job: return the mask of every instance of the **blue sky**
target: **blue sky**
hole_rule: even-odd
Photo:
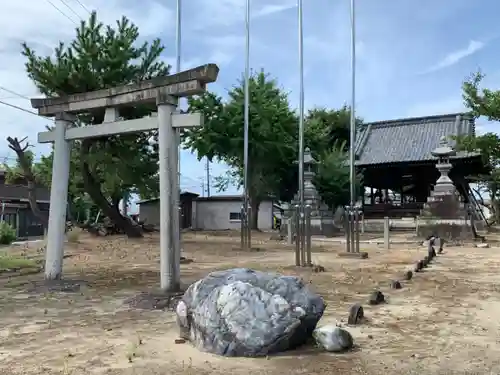
[[[488,75],[484,83],[490,88],[500,88],[500,75],[496,55],[500,42],[500,26],[495,26],[500,9],[499,1],[441,0],[357,0],[357,114],[368,121],[462,111],[461,82],[479,68]],[[318,106],[337,108],[350,100],[350,27],[349,0],[304,0],[305,99],[307,108]],[[221,68],[219,80],[209,88],[223,95],[240,77],[244,67],[244,0],[184,0],[183,5],[183,69],[210,62],[217,63]],[[23,61],[19,53],[19,41],[26,41],[45,51],[61,40],[68,40],[73,34],[74,24],[67,18],[88,17],[85,9],[75,0],[66,0],[67,7],[59,0],[51,0],[62,12],[57,10],[45,0],[34,2],[6,2],[0,6],[0,19],[3,29],[0,38],[0,85],[27,96],[35,95],[36,91],[23,72]],[[251,67],[255,70],[263,69],[275,77],[289,94],[292,105],[296,106],[298,97],[298,53],[296,0],[252,0],[251,43]],[[87,9],[96,9],[102,21],[111,22],[125,14],[139,26],[144,38],[160,37],[167,48],[163,59],[173,63],[175,52],[175,1],[81,0]],[[42,130],[47,121],[5,106],[0,106],[1,138],[8,135],[27,136],[34,142],[36,133]],[[204,165],[186,150],[181,155],[182,188],[201,193],[201,182],[205,177]],[[0,100],[29,109],[29,101],[0,92]],[[479,131],[496,131],[496,126],[479,119]],[[224,165],[211,164],[211,175],[224,173]],[[11,158],[6,145],[0,141],[0,158]],[[48,149],[37,146],[36,151],[40,155]]]

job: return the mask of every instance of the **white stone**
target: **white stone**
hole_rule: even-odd
[[[352,348],[354,344],[354,341],[351,334],[346,330],[337,326],[333,325],[327,325],[320,327],[316,328],[313,332],[313,336],[315,339],[317,344],[325,350],[329,352],[340,352],[348,350]]]
[[[478,245],[477,243],[475,247],[480,248],[490,248],[490,245],[487,243],[479,243]]]

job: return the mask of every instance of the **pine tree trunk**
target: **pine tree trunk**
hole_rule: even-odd
[[[93,141],[90,139],[84,139],[82,143],[80,151],[80,162],[84,187],[86,191],[97,206],[101,209],[105,216],[109,217],[114,224],[120,229],[130,238],[139,238],[143,237],[141,229],[126,218],[122,216],[118,209],[108,202],[101,191],[99,185],[91,173],[90,168],[86,160],[90,151]]]

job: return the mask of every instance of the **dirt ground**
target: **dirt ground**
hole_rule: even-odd
[[[329,244],[314,247],[313,262],[326,267],[325,273],[312,273],[306,270],[298,271],[290,267],[294,261],[293,249],[284,244],[269,240],[269,234],[254,235],[254,242],[262,251],[244,253],[238,250],[239,242],[238,234],[224,234],[188,233],[183,236],[184,255],[195,262],[182,266],[182,281],[187,284],[216,269],[244,267],[299,275],[324,297],[328,305],[320,324],[335,323],[346,324],[349,307],[356,302],[364,304],[367,321],[361,325],[347,328],[354,337],[357,346],[352,352],[341,354],[324,353],[314,348],[305,348],[282,355],[258,359],[222,358],[199,352],[188,344],[174,344],[177,333],[173,312],[133,310],[124,305],[123,301],[131,296],[159,285],[159,243],[157,234],[134,242],[121,237],[98,239],[82,236],[77,244],[66,244],[65,277],[89,281],[88,287],[77,293],[27,293],[28,282],[42,279],[43,275],[0,274],[0,374],[137,374],[347,374],[500,374],[500,318],[500,253],[498,248],[449,247],[423,272],[415,275],[412,281],[404,281],[402,290],[389,290],[390,279],[403,280],[403,273],[426,254],[426,248],[413,245],[395,245],[388,251],[374,245],[362,246],[370,255],[366,260],[338,258],[337,253],[344,250],[343,245]],[[379,306],[368,306],[368,294],[378,287],[386,295],[387,303]],[[38,244],[10,249],[10,253],[21,253],[36,257],[43,257]]]

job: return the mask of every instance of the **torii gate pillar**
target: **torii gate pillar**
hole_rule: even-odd
[[[63,251],[64,247],[67,205],[68,188],[70,167],[71,142],[65,139],[67,128],[71,127],[75,117],[64,113],[59,113],[55,115],[54,145],[52,175],[50,197],[50,206],[47,237],[45,267],[45,279],[59,280],[62,275]]]
[[[216,81],[220,69],[214,64],[207,64],[190,70],[133,84],[82,94],[71,95],[64,97],[31,100],[32,107],[38,109],[38,115],[50,117],[56,116],[56,125],[54,130],[37,134],[39,143],[54,143],[53,168],[46,261],[45,278],[51,280],[61,279],[62,269],[70,158],[70,144],[73,139],[101,138],[120,134],[158,130],[159,148],[160,208],[160,253],[161,289],[166,292],[177,292],[180,286],[180,252],[178,208],[176,204],[176,196],[179,191],[177,181],[177,139],[175,128],[183,128],[203,125],[201,113],[180,114],[176,110],[177,98],[205,93],[206,84]],[[119,108],[138,104],[157,106],[157,114],[140,119],[119,121]],[[105,112],[103,124],[80,127],[68,127],[75,115],[83,113],[101,113]]]
[[[178,194],[179,190],[177,186],[177,154],[178,150],[175,130],[172,123],[173,114],[176,109],[176,103],[173,98],[160,93],[157,97],[158,113],[158,134],[159,152],[160,208],[160,289],[177,291],[180,287],[180,244],[175,237],[178,237],[180,228],[175,228],[175,224],[180,222],[175,220],[175,215],[179,215],[176,203],[175,194]],[[170,251],[171,247],[175,251]]]

